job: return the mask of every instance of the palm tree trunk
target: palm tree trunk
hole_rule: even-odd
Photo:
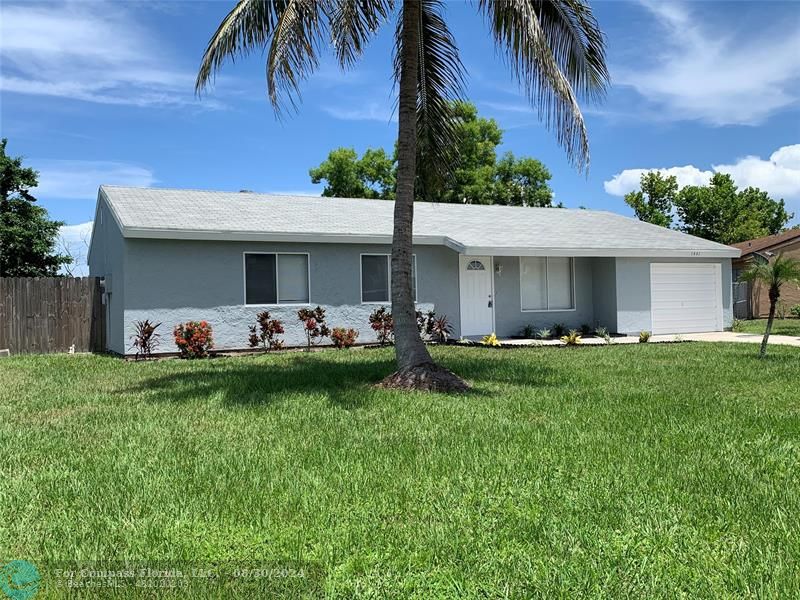
[[[759,356],[760,358],[764,358],[766,354],[768,341],[773,324],[776,310],[777,302],[779,298],[779,290],[772,287],[769,292],[770,306],[765,333],[761,344]]]
[[[416,171],[416,157],[417,135],[416,112],[420,33],[419,29],[420,9],[418,0],[404,0],[402,7],[401,71],[399,84],[397,189],[394,210],[394,223],[391,262],[391,293],[396,349],[396,358],[399,370],[434,363],[421,339],[416,324],[416,309],[412,295],[412,246],[414,187]]]
[[[419,334],[416,321],[416,309],[412,293],[412,244],[414,197],[417,152],[417,90],[420,62],[420,0],[404,0],[402,6],[402,25],[400,54],[401,68],[399,86],[397,170],[397,186],[394,210],[393,240],[391,262],[391,297],[398,370],[380,383],[384,387],[445,392],[463,392],[470,388],[467,383],[447,369],[434,363]]]

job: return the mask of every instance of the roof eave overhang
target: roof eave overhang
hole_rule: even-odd
[[[244,231],[223,231],[172,229],[138,228],[126,227],[123,232],[124,238],[218,241],[282,242],[309,243],[344,243],[367,244],[392,244],[392,238],[391,234],[379,235],[370,235],[347,233],[340,234],[322,233],[315,233]],[[425,235],[421,235],[413,237],[413,243],[420,245],[444,245],[458,251],[464,247],[445,236]]]
[[[464,248],[464,254],[473,255],[512,256],[591,257],[631,257],[654,258],[733,258],[739,256],[739,251],[733,248],[691,249],[622,248],[595,248],[589,247],[557,248],[503,247],[489,246],[485,247],[469,246]]]
[[[415,235],[412,242],[416,245],[443,245],[458,253],[468,255],[525,256],[604,257],[657,257],[718,258],[739,257],[740,251],[734,248],[704,249],[603,248],[584,247],[562,248],[537,247],[475,246],[467,246],[447,236],[433,235]],[[381,235],[345,233],[339,234],[307,232],[224,231],[125,227],[123,233],[125,238],[222,241],[266,242],[325,243],[378,244],[384,245],[392,243],[392,236],[388,234]]]

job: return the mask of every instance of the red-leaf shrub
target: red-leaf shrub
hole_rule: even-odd
[[[357,330],[350,328],[346,329],[341,327],[332,328],[331,336],[330,336],[334,346],[338,349],[350,348],[354,345],[359,334]]]
[[[276,319],[271,319],[271,314],[267,311],[259,313],[256,317],[257,321],[256,325],[250,326],[250,330],[249,343],[251,348],[262,347],[265,351],[282,349],[284,345],[283,341],[277,338],[277,335],[284,333],[284,328],[282,322]]]
[[[422,340],[431,340],[443,343],[452,335],[453,330],[446,316],[437,317],[435,311],[431,310],[427,312],[416,311],[416,324]],[[393,343],[394,339],[394,324],[392,314],[384,307],[379,307],[373,311],[369,318],[371,328],[375,331],[378,341],[382,345]]]
[[[154,324],[148,320],[143,321],[135,321],[134,326],[136,333],[131,337],[132,343],[131,349],[136,348],[135,360],[139,360],[140,356],[146,359],[151,357],[153,352],[159,345],[160,334],[155,331],[162,323]]]
[[[318,306],[314,309],[310,309],[304,308],[297,311],[298,319],[302,324],[307,338],[307,347],[309,351],[311,347],[330,335],[330,330],[326,323],[325,311],[322,307]]]
[[[202,358],[207,356],[209,349],[213,348],[212,326],[205,321],[191,321],[174,326],[174,338],[176,346],[178,347],[182,358]]]
[[[439,343],[446,343],[449,337],[453,335],[453,328],[446,315],[433,318],[431,328],[431,338]]]
[[[369,315],[369,322],[371,327],[376,334],[379,343],[382,346],[392,343],[394,338],[393,325],[393,320],[391,312],[384,307],[378,307]]]

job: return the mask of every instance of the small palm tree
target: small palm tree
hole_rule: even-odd
[[[391,262],[391,294],[398,372],[384,381],[387,385],[425,389],[466,389],[466,384],[451,373],[435,365],[417,331],[411,275],[414,192],[418,161],[422,156],[428,173],[433,169],[447,178],[457,157],[456,125],[451,112],[452,103],[463,97],[464,71],[455,41],[446,23],[443,0],[239,0],[209,41],[197,78],[196,91],[202,91],[225,62],[257,50],[265,50],[267,91],[277,114],[287,105],[295,109],[301,82],[319,66],[319,50],[329,41],[343,70],[353,66],[377,30],[397,12],[393,74],[398,85],[398,114],[397,169]],[[602,99],[608,85],[604,38],[586,0],[477,0],[477,10],[484,15],[498,48],[503,52],[512,71],[546,125],[555,131],[557,139],[579,171],[587,168],[589,157],[588,137],[577,98]]]
[[[742,280],[752,282],[761,282],[767,286],[770,305],[767,323],[759,354],[761,359],[765,356],[769,337],[772,329],[777,305],[779,299],[782,286],[788,283],[800,283],[800,261],[780,254],[771,261],[760,261],[755,263],[740,276]]]

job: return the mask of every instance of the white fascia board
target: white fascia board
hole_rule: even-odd
[[[474,255],[513,256],[585,257],[629,257],[660,258],[664,257],[675,258],[717,258],[738,257],[740,253],[738,249],[732,248],[708,249],[675,249],[633,248],[591,248],[587,247],[573,248],[549,248],[511,247],[473,247],[464,247],[463,254]]]
[[[137,228],[127,227],[123,230],[124,238],[155,239],[194,240],[225,241],[253,241],[276,242],[319,243],[392,244],[392,234],[380,235],[314,233],[275,232],[253,231],[218,231],[200,230]],[[417,245],[447,245],[446,238],[442,236],[414,236],[413,243]]]

